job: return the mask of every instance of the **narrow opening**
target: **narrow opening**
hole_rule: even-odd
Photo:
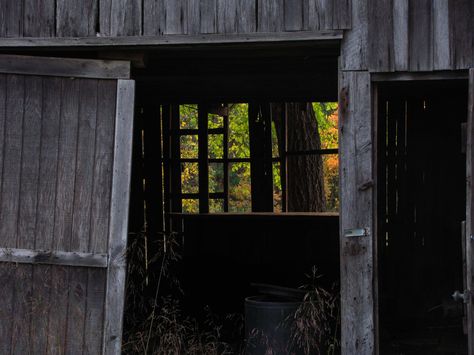
[[[451,296],[455,290],[463,290],[463,243],[461,226],[466,214],[466,156],[462,144],[462,127],[467,117],[467,83],[463,81],[448,81],[444,82],[419,82],[400,84],[381,84],[378,94],[378,230],[379,290],[380,346],[382,354],[467,354],[467,339],[464,328],[465,306],[462,302],[455,302]]]

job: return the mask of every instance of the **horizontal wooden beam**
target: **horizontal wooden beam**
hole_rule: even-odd
[[[404,81],[421,81],[444,80],[468,80],[468,72],[464,70],[460,70],[458,71],[449,71],[427,72],[417,72],[419,73],[411,72],[382,73],[375,73],[371,74],[371,81],[374,82]]]
[[[126,79],[130,78],[130,63],[125,61],[100,60],[82,59],[60,58],[14,55],[0,55],[0,73],[51,76],[86,78],[103,79]]]
[[[73,252],[54,251],[36,250],[22,249],[4,248],[0,248],[0,262],[22,263],[31,264],[40,264],[84,267],[105,268],[108,266],[108,258],[107,254],[97,254]]]
[[[226,34],[181,35],[145,36],[101,37],[69,38],[4,38],[0,39],[0,50],[13,48],[17,49],[26,48],[33,49],[44,48],[48,49],[81,48],[103,48],[107,47],[130,48],[144,47],[148,48],[168,46],[188,46],[203,45],[226,44],[235,44],[293,42],[320,42],[335,41],[339,42],[343,37],[343,30],[329,30],[327,31],[312,31],[268,33]]]

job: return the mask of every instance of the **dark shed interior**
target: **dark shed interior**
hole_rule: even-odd
[[[468,86],[464,80],[401,83],[387,83],[379,86],[378,91],[378,210],[379,304],[381,352],[385,354],[434,354],[467,354],[467,339],[463,329],[463,303],[454,301],[451,296],[455,290],[463,290],[463,248],[462,223],[466,215],[466,155],[465,124],[467,116]]]

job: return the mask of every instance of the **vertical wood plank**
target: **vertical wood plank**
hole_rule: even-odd
[[[452,46],[453,54],[453,65],[455,69],[468,69],[474,65],[474,46],[472,34],[474,30],[474,2],[467,0],[452,0],[449,2],[450,10],[449,10],[451,19],[453,40]]]
[[[23,1],[0,1],[0,37],[23,37]]]
[[[393,0],[393,34],[394,56],[394,66],[396,71],[408,71],[409,51],[409,0]]]
[[[35,354],[43,354],[47,353],[48,327],[48,313],[50,305],[50,294],[49,294],[51,286],[51,266],[37,265],[33,267],[32,291],[31,302],[31,325],[29,331],[29,337],[31,340],[31,349],[30,353]]]
[[[435,70],[447,70],[452,68],[451,49],[452,38],[449,11],[449,1],[443,0],[433,0],[432,8],[433,16],[433,59],[433,66]]]
[[[186,19],[187,11],[187,0],[180,0],[168,1],[164,0],[164,7],[163,7],[165,14],[165,25],[163,33],[168,34],[185,34],[188,32],[187,25],[187,17]]]
[[[80,37],[95,36],[96,32],[98,17],[98,0],[85,0],[81,1],[71,0],[62,0],[56,2],[56,36],[61,37]]]
[[[314,30],[323,30],[332,29],[333,25],[333,10],[334,0],[309,0],[309,29]]]
[[[195,16],[195,19],[199,20],[199,33],[217,33],[217,0],[201,0],[198,4],[199,8],[198,15],[196,9],[191,13],[189,10],[192,4],[198,2],[195,0],[189,0],[188,11],[188,21],[193,21],[190,16]],[[191,32],[191,28],[189,28],[189,32]]]
[[[432,20],[432,0],[409,0],[409,69],[415,71],[429,71],[433,69],[433,43]]]
[[[102,348],[104,321],[105,288],[106,282],[106,273],[104,270],[94,269],[89,269],[87,272],[87,300],[84,327],[84,342],[81,348],[84,350],[84,354],[93,355],[102,353]]]
[[[164,33],[166,25],[166,18],[165,13],[164,0],[144,0],[143,3],[144,10],[143,21],[143,33],[145,36],[160,35]],[[199,0],[191,0],[195,2]]]
[[[394,43],[392,15],[392,0],[369,0],[369,13],[368,30],[370,34],[369,39],[369,69],[375,71],[382,71],[386,72],[394,70]]]
[[[41,77],[26,77],[25,82],[25,89],[22,148],[20,190],[17,247],[24,249],[34,249],[36,233],[36,218],[37,212],[38,186],[41,136],[38,134],[41,130],[43,86]],[[12,353],[27,354],[32,348],[32,339],[29,335],[30,331],[31,315],[33,305],[31,301],[33,282],[33,265],[17,265],[16,270],[16,286],[14,304],[14,310],[15,318],[12,337]]]
[[[137,36],[142,35],[142,0],[111,0],[110,15],[110,36]],[[109,18],[109,16],[106,12],[103,17]]]
[[[36,234],[41,237],[35,239],[35,249],[50,250],[53,244],[54,216],[56,196],[56,189],[57,167],[59,135],[60,110],[61,84],[61,79],[53,78],[43,78],[43,93],[40,156],[39,161],[40,167],[38,183],[38,204],[36,220]],[[48,330],[49,318],[49,312],[51,305],[51,266],[35,266],[33,272],[33,284],[32,321],[30,331],[32,342],[32,353],[47,353],[49,334]]]
[[[368,0],[352,0],[352,11],[351,15],[352,21],[352,29],[346,32],[342,41],[341,48],[341,70],[366,70],[368,67],[367,59],[368,35]]]
[[[91,208],[91,224],[89,250],[95,253],[107,253],[108,241],[104,236],[108,235],[109,229],[109,217],[110,201],[112,178],[112,171],[114,139],[116,100],[116,89],[117,85],[115,81],[101,80],[98,84],[98,106],[96,127],[95,150],[93,180]]]
[[[99,23],[98,24],[98,31],[101,36],[106,36],[110,35],[111,31],[111,12],[112,0],[99,0],[98,10],[99,14],[98,19]],[[145,3],[148,0],[144,0]]]
[[[66,339],[68,300],[69,285],[68,281],[69,277],[68,269],[64,267],[56,267],[51,269],[51,277],[50,300],[48,312],[48,325],[47,354],[64,354],[66,347]]]
[[[70,245],[72,230],[72,219],[76,164],[78,121],[79,109],[79,86],[77,80],[68,79],[64,79],[62,88],[61,107],[60,136],[59,148],[58,169],[54,234],[54,242],[53,246],[54,250],[71,251]]]
[[[341,234],[340,250],[341,256],[341,314],[343,314],[341,326],[341,340],[342,354],[374,354],[374,317],[373,278],[374,272],[373,251],[373,189],[364,187],[373,185],[373,158],[371,106],[370,75],[366,72],[343,72],[341,76],[340,89],[340,164],[341,212],[340,216]],[[371,235],[365,237],[353,238],[344,237],[344,230],[354,228],[367,228]]]
[[[97,109],[97,116],[95,142],[95,149],[92,197],[89,251],[93,253],[106,253],[108,245],[106,237],[109,233],[110,202],[112,178],[116,99],[117,87],[116,81],[100,80],[98,84],[97,100],[100,104]],[[93,355],[102,352],[106,274],[104,270],[89,269],[87,277],[87,299],[84,329],[84,353]]]
[[[76,267],[72,268],[69,268],[69,278],[68,282],[69,286],[67,313],[67,335],[65,353],[70,354],[83,354],[84,334],[84,328],[86,309],[86,303],[87,291],[86,287],[87,283],[87,269],[83,268]],[[53,273],[55,272],[55,268],[53,268]]]
[[[22,146],[22,159],[20,189],[19,213],[17,247],[24,249],[33,249],[35,245],[36,231],[36,222],[38,194],[39,164],[40,160],[42,107],[43,85],[41,77],[28,77],[25,89],[24,116]]]
[[[333,0],[336,4],[333,8],[333,24],[332,29],[351,29],[351,8],[352,0]]]
[[[244,33],[250,33],[256,31],[257,23],[257,19],[256,8],[257,0],[241,0],[236,4],[238,5],[237,10],[237,27],[239,32]]]
[[[128,207],[131,170],[131,158],[133,127],[134,101],[134,92],[135,88],[134,81],[128,80],[119,80],[117,87],[117,99],[115,137],[115,142],[111,204],[111,213],[109,239],[109,264],[107,280],[107,291],[105,307],[105,321],[104,340],[105,354],[120,354],[122,334],[122,320],[124,304],[125,286],[125,272],[126,262],[125,258],[127,239]]]
[[[201,31],[201,0],[188,0],[187,13],[187,19],[188,23],[187,25],[189,34],[199,34]],[[204,27],[209,24],[209,18],[202,21]]]
[[[29,330],[31,319],[31,308],[32,274],[32,265],[25,265],[17,264],[12,266],[12,271],[15,275],[14,296],[12,301],[13,303],[13,320],[11,344],[11,350],[12,354],[27,354],[30,349],[30,343]]]
[[[4,263],[0,263],[0,280],[2,287],[0,287],[0,296],[2,300],[2,306],[0,309],[0,353],[5,354],[10,354],[11,346],[13,315],[13,298],[14,296],[13,291],[15,287],[15,274],[11,264]]]
[[[238,25],[237,22],[237,0],[218,0],[217,3],[218,33],[233,33],[237,32]]]
[[[89,252],[89,243],[90,239],[84,236],[90,236],[91,222],[91,207],[93,180],[96,136],[96,125],[98,105],[98,80],[82,79],[78,81],[79,89],[78,130],[76,163],[72,221],[72,229],[70,247],[71,251]]]
[[[284,27],[284,5],[283,0],[258,0],[258,32],[278,32],[283,31]]]
[[[304,0],[284,0],[284,27],[285,31],[300,31],[304,29]]]
[[[23,33],[23,37],[54,37],[55,33],[55,0],[44,0],[40,1],[34,0],[24,0],[24,10]]]
[[[78,115],[76,159],[72,213],[71,238],[69,244],[70,251],[90,252],[89,246],[91,227],[91,207],[95,151],[97,110],[98,102],[98,80],[81,79],[77,80],[79,100],[78,107]],[[69,269],[69,296],[67,312],[68,316],[67,325],[67,333],[66,352],[73,354],[82,353],[84,340],[86,306],[87,298],[88,270],[81,268]]]
[[[38,202],[36,232],[40,238],[35,238],[35,249],[46,250],[51,250],[53,246],[54,220],[56,197],[56,184],[57,178],[58,156],[60,121],[60,117],[61,79],[55,78],[45,78],[43,84],[43,108],[41,134],[40,165],[40,170],[38,184]]]
[[[25,82],[23,77],[14,75],[8,75],[6,81],[7,95],[6,93],[5,123],[3,143],[3,161],[2,182],[0,204],[0,240],[2,247],[11,248],[15,248],[17,241],[17,229],[21,173],[22,143],[23,120],[24,108]]]

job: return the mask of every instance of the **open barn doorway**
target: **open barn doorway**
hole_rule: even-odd
[[[129,235],[129,267],[125,321],[125,349],[130,353],[240,353],[245,346],[244,299],[260,292],[251,283],[268,284],[295,289],[312,281],[331,292],[331,336],[335,343],[323,345],[337,348],[338,316],[336,308],[339,276],[338,176],[337,47],[300,46],[289,51],[285,48],[215,48],[203,52],[194,49],[149,53],[146,67],[134,69],[137,90]],[[304,199],[311,201],[324,195],[324,201],[315,208],[294,205]],[[316,197],[312,187],[316,186],[310,166],[319,170],[320,193]],[[264,342],[264,337],[257,333],[252,341]],[[313,265],[317,279],[310,280]],[[207,350],[195,351],[196,346],[203,346]],[[312,344],[321,341],[311,335]],[[303,115],[308,126],[300,124]],[[164,343],[170,339],[176,343]],[[266,346],[273,347],[271,340]]]
[[[378,238],[377,242],[379,327],[380,353],[385,354],[467,354],[467,342],[464,304],[453,300],[452,295],[455,290],[463,290],[463,222],[466,216],[466,127],[468,95],[468,82],[463,80],[379,84],[377,92],[378,170]]]

